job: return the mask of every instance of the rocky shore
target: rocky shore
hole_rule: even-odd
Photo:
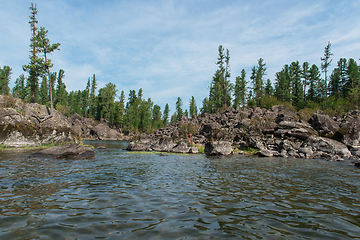
[[[248,149],[256,149],[259,156],[268,157],[284,157],[324,159],[338,161],[349,159],[358,164],[360,157],[360,110],[348,111],[344,116],[331,118],[320,110],[309,116],[303,113],[296,113],[284,106],[275,106],[271,109],[252,108],[248,109],[234,109],[230,107],[225,111],[217,114],[203,114],[189,118],[182,116],[179,122],[168,125],[150,135],[142,135],[129,145],[128,150],[133,151],[151,151],[189,153],[197,152],[196,146],[203,146],[206,155],[226,155],[243,152]]]

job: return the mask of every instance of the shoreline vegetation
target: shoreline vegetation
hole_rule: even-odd
[[[209,95],[203,99],[202,106],[198,108],[194,96],[189,101],[189,108],[185,110],[181,97],[177,98],[175,111],[170,117],[169,103],[165,104],[164,110],[150,99],[144,99],[142,87],[138,91],[130,90],[127,99],[124,91],[119,92],[114,83],[108,82],[105,87],[97,89],[98,81],[94,73],[88,80],[85,89],[68,92],[64,83],[65,71],[51,72],[53,64],[49,58],[49,54],[59,49],[60,43],[51,44],[47,36],[48,30],[38,26],[36,3],[30,6],[30,23],[31,30],[29,63],[22,66],[26,75],[22,74],[16,79],[13,89],[9,88],[12,70],[8,65],[0,69],[0,136],[1,148],[26,146],[35,147],[52,143],[56,145],[72,142],[78,142],[82,139],[123,139],[134,140],[129,145],[128,150],[192,153],[203,152],[208,155],[224,155],[250,152],[262,156],[273,156],[341,160],[349,158],[358,160],[360,156],[360,137],[359,133],[360,119],[360,67],[354,59],[340,58],[331,72],[330,68],[333,58],[330,41],[325,46],[320,68],[314,63],[294,61],[286,65],[274,75],[274,79],[266,78],[267,67],[264,59],[260,57],[248,76],[244,68],[233,80],[230,67],[230,51],[219,44],[215,72],[209,86]]]

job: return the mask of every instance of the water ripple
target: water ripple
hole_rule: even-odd
[[[131,154],[121,149],[126,147],[124,142],[91,142],[96,146],[106,145],[107,149],[97,149],[95,160],[77,160],[73,161],[29,158],[27,152],[2,152],[0,158],[0,239],[29,239],[33,238],[56,239],[231,239],[350,239],[360,238],[360,191],[359,187],[360,173],[359,169],[347,165],[315,160],[274,158],[267,159],[237,156],[218,158],[209,158],[203,155],[188,156],[184,155]]]

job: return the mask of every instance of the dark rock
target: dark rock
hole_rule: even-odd
[[[278,152],[273,151],[265,149],[258,151],[257,154],[258,156],[263,157],[272,157],[278,155]]]
[[[304,148],[309,147],[314,153],[314,155],[320,156],[320,157],[325,155],[322,153],[328,154],[331,156],[337,155],[342,158],[348,158],[351,156],[351,152],[348,149],[346,145],[342,143],[332,139],[321,137],[311,136],[300,146]]]
[[[99,140],[110,139],[118,139],[121,135],[120,133],[115,130],[110,128],[107,123],[103,122],[104,123],[101,123],[92,128],[91,131],[92,135],[96,135]]]
[[[95,155],[94,151],[89,147],[82,146],[77,143],[69,143],[71,144],[62,145],[42,150],[37,153],[34,154],[30,157],[42,157],[47,158],[66,159],[94,159]]]
[[[309,120],[309,122],[313,128],[317,131],[318,131],[320,136],[325,137],[331,138],[337,132],[339,128],[339,123],[330,118],[329,116],[325,114],[315,113]]]
[[[190,147],[188,147],[186,143],[182,142],[181,142],[173,148],[172,147],[171,152],[176,153],[189,153],[190,149]]]
[[[151,149],[155,150],[153,151],[164,152],[170,152],[170,150],[174,148],[176,145],[170,137],[163,137],[158,140],[158,141],[151,145]]]
[[[151,151],[151,150],[148,145],[140,144],[141,143],[130,142],[126,150],[131,151]]]
[[[197,154],[199,151],[197,147],[190,147],[189,153]]]
[[[210,141],[205,144],[205,147],[204,151],[206,155],[229,155],[233,153],[231,142],[225,141]]]
[[[360,148],[360,117],[356,117],[347,122],[341,124],[340,127],[333,137],[335,139],[342,142],[343,143],[350,147],[355,148]]]
[[[360,162],[357,162],[354,164],[355,166],[360,168]]]

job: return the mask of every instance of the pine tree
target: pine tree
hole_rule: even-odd
[[[8,66],[4,66],[3,69],[0,66],[0,94],[7,95],[11,94],[10,93],[10,91],[9,84],[12,72],[11,73],[12,69]]]
[[[330,65],[332,61],[331,57],[333,54],[331,52],[331,45],[330,40],[324,50],[324,57],[321,58],[322,63],[321,64],[321,69],[325,74],[325,88],[327,88],[327,74],[328,68]],[[327,96],[327,92],[326,90],[325,96]]]
[[[39,95],[40,99],[39,98],[39,103],[43,105],[48,105],[49,101],[49,89],[48,80],[46,76],[43,76],[39,91]]]
[[[319,93],[319,89],[321,92],[322,85],[320,72],[318,68],[315,64],[313,64],[310,69],[309,72],[309,88],[307,94],[307,100],[314,101],[320,101],[320,99],[322,95],[323,94]]]
[[[178,96],[176,103],[176,108],[177,120],[181,119],[180,118],[184,113],[182,107],[182,103],[183,105],[182,99],[179,97]]]
[[[246,73],[244,69],[242,69],[241,74],[241,75],[236,77],[234,91],[234,102],[233,106],[235,109],[241,106],[242,107],[246,106],[245,105],[246,97],[246,83],[247,85],[246,77]]]
[[[15,85],[12,90],[12,96],[19,99],[24,100],[27,94],[27,90],[25,84],[25,78],[24,74],[22,74],[16,79],[15,84]]]
[[[291,63],[290,68],[291,77],[292,87],[291,91],[292,93],[292,104],[299,109],[303,108],[304,106],[304,91],[303,93],[304,88],[301,80],[302,72],[300,65],[298,61]]]
[[[261,57],[258,61],[258,65],[257,67],[253,67],[251,77],[253,81],[253,85],[254,99],[256,102],[259,107],[260,102],[260,98],[261,99],[264,93],[264,85],[263,78],[266,74],[266,64],[264,63],[262,58]]]
[[[164,126],[168,124],[169,123],[169,119],[170,109],[168,103],[166,103],[163,114],[163,122]]]
[[[41,58],[38,57],[39,51],[37,41],[37,29],[36,25],[38,22],[36,18],[37,11],[36,4],[31,3],[30,9],[31,11],[30,19],[29,23],[31,27],[32,36],[30,40],[30,63],[27,65],[23,65],[23,70],[29,73],[29,76],[28,76],[26,85],[30,92],[29,95],[29,101],[33,103],[37,101],[37,95],[39,88],[38,83],[38,79],[42,72],[41,64],[43,63]]]
[[[286,64],[281,71],[276,73],[275,76],[276,76],[275,81],[275,89],[274,94],[277,99],[282,102],[291,102],[291,83],[292,85],[290,74],[289,65]]]
[[[89,102],[89,116],[93,118],[95,118],[97,114],[96,115],[97,96],[96,98],[97,81],[95,74],[94,73],[91,79],[90,99]]]
[[[264,91],[266,95],[271,96],[274,94],[274,89],[273,87],[270,79],[267,79],[267,81],[265,85]]]
[[[50,68],[52,68],[53,64],[49,58],[48,59],[49,55],[50,54],[56,50],[59,50],[60,43],[50,44],[50,42],[48,38],[47,37],[48,30],[44,30],[46,29],[44,27],[40,27],[40,29],[37,33],[36,38],[36,44],[39,50],[39,52],[43,54],[43,60],[40,65],[43,70],[47,73],[50,80],[49,83],[49,88],[53,90],[53,84],[51,76]],[[53,108],[53,92],[54,91],[50,90],[50,105],[51,111]]]
[[[57,78],[57,83],[54,104],[57,110],[59,110],[59,108],[64,108],[67,104],[67,102],[66,102],[68,94],[66,90],[66,86],[64,82],[63,81],[65,74],[64,70],[60,69]]]
[[[197,109],[196,102],[194,96],[192,96],[190,100],[189,107],[189,111],[190,117],[192,117],[197,115]]]
[[[161,129],[159,128],[163,127],[163,123],[162,118],[161,109],[159,105],[154,105],[152,111],[152,127],[155,129]]]
[[[302,66],[302,74],[303,84],[304,90],[303,88],[304,97],[304,101],[306,98],[306,91],[307,91],[306,87],[308,86],[309,78],[309,64],[308,62],[304,62]]]

